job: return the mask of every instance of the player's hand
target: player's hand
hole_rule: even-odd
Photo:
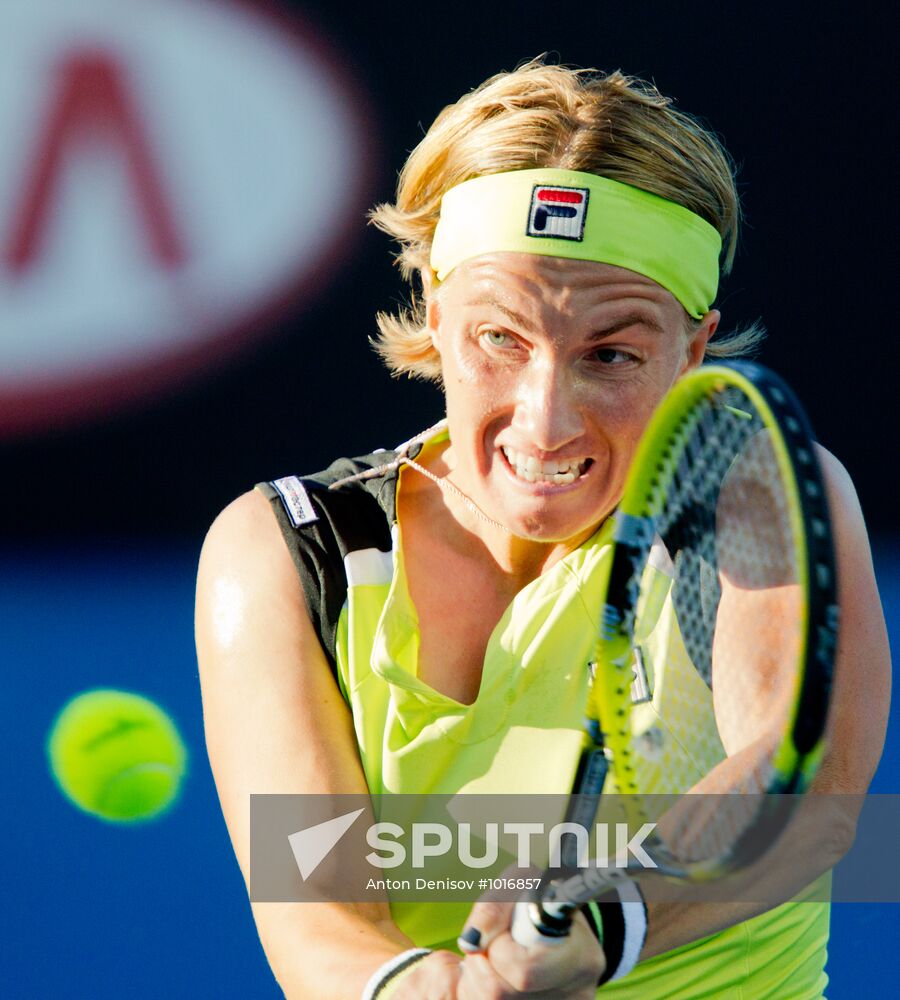
[[[599,979],[607,965],[602,949],[581,912],[576,914],[570,934],[564,941],[548,946],[523,947],[514,941],[509,930],[515,903],[482,901],[475,904],[467,922],[467,928],[477,928],[481,933],[480,952],[465,957],[457,993],[458,1000],[505,1000],[525,995],[536,1000],[593,1000]]]
[[[415,965],[408,974],[402,978],[395,991],[391,993],[391,1000],[456,1000],[462,972],[462,960],[459,956],[449,951],[436,951]]]

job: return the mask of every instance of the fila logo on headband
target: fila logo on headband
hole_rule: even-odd
[[[534,237],[547,237],[579,241],[583,239],[589,192],[588,188],[578,188],[536,185],[533,190],[527,229],[527,235]]]

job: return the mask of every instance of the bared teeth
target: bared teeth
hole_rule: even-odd
[[[556,461],[542,462],[533,456],[528,456],[505,445],[502,450],[517,476],[528,482],[546,482],[561,485],[573,482],[586,470],[589,459],[573,459],[562,461]]]

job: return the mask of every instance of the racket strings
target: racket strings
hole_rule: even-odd
[[[720,402],[706,400],[673,473],[669,503],[659,520],[659,531],[673,559],[676,580],[673,596],[676,612],[691,661],[708,686],[712,686],[712,634],[720,593],[716,547],[716,508],[720,486],[734,455],[738,453],[749,437],[760,428],[757,422],[738,418]]]
[[[707,398],[674,433],[667,466],[652,484],[646,502],[673,564],[672,604],[681,642],[691,665],[711,692],[715,726],[728,759],[698,785],[701,790],[717,794],[709,797],[689,796],[664,826],[667,850],[683,864],[727,857],[756,821],[776,772],[772,761],[786,726],[796,685],[803,633],[790,494],[765,425],[752,402],[741,390],[731,387]],[[708,717],[687,703],[679,711],[689,727],[693,709],[697,727],[708,726]],[[662,663],[652,672],[665,677]],[[678,691],[669,691],[669,698],[679,699]]]

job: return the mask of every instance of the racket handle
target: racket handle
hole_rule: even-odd
[[[574,908],[563,904],[550,904],[547,908],[539,902],[532,900],[522,900],[515,905],[511,929],[511,935],[516,942],[524,947],[529,948],[539,945],[550,947],[564,942],[570,933]]]
[[[647,908],[641,891],[635,882],[624,880],[607,894],[605,899],[591,905],[593,912],[588,918],[591,929],[602,945],[606,958],[606,969],[598,984],[622,978],[632,970],[639,959],[647,935]],[[527,948],[539,945],[550,947],[563,943],[569,935],[575,908],[569,903],[542,903],[533,899],[516,903],[510,934],[517,943]]]

